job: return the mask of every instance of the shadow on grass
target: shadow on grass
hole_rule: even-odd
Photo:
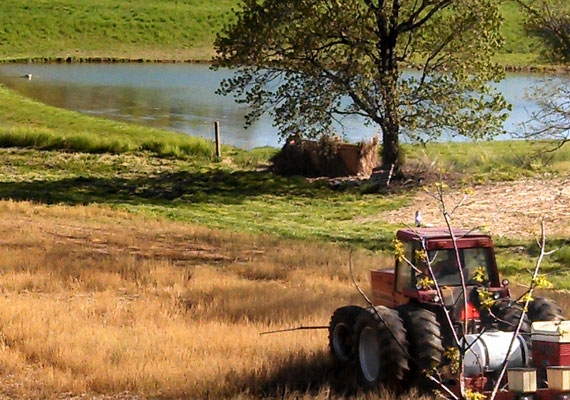
[[[220,170],[206,172],[186,171],[164,173],[153,176],[131,178],[109,177],[80,177],[49,181],[1,182],[0,187],[0,199],[27,200],[50,204],[61,203],[72,205],[89,203],[126,204],[139,205],[137,204],[171,205],[175,202],[182,203],[210,203],[239,204],[249,197],[267,194],[279,196],[316,197],[326,197],[333,192],[321,185],[309,183],[301,179],[290,179],[279,177],[269,173],[249,171],[231,172]]]
[[[380,387],[368,393],[364,392],[357,384],[356,371],[357,366],[353,363],[341,366],[326,352],[321,351],[311,356],[305,355],[291,356],[288,360],[284,360],[278,368],[264,374],[259,372],[244,376],[226,377],[231,382],[237,383],[239,390],[252,394],[257,398],[278,399],[286,399],[290,398],[301,399],[309,398],[324,399],[361,399],[380,398],[386,400],[426,400],[433,396],[425,396],[428,392],[412,385],[403,386],[396,391],[384,387]]]
[[[312,356],[292,356],[276,369],[265,373],[259,371],[250,375],[232,377],[231,381],[238,382],[238,387],[261,398],[286,398],[290,396],[296,398],[295,394],[314,396],[320,398],[319,394],[324,392],[328,394],[327,398],[348,397],[357,394],[357,387],[354,366],[348,367],[339,367],[327,353],[320,352]]]
[[[266,195],[279,198],[274,205],[274,213],[281,216],[285,224],[290,207],[288,200],[298,203],[306,201],[335,199],[336,203],[348,201],[359,189],[346,190],[345,195],[331,189],[326,182],[310,182],[298,177],[285,178],[267,172],[255,171],[235,171],[219,170],[188,170],[173,172],[163,172],[155,175],[126,177],[96,176],[65,178],[57,180],[44,180],[13,182],[0,182],[0,199],[11,199],[17,201],[30,201],[47,204],[81,205],[95,203],[111,205],[120,205],[160,207],[171,217],[176,215],[176,209],[198,204],[217,205],[241,205],[249,199]],[[313,234],[313,238],[327,241],[348,243],[374,250],[381,250],[389,248],[393,236],[379,229],[376,235],[371,236],[367,233],[358,233],[354,236],[347,237],[342,230],[322,230]],[[276,230],[280,236],[296,239],[305,238],[304,233],[277,227]],[[330,207],[327,201],[311,203],[310,207]],[[238,221],[248,217],[239,210],[232,217]],[[259,203],[251,206],[255,212],[260,209]]]

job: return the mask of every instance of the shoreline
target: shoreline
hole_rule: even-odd
[[[84,57],[70,56],[64,57],[32,57],[10,58],[4,58],[0,59],[0,64],[85,64],[89,63],[96,64],[146,63],[169,64],[209,64],[212,62],[208,59],[193,58],[187,59],[166,59],[144,58],[134,58],[111,57],[89,56]]]
[[[95,64],[118,64],[137,63],[142,64],[146,63],[151,64],[211,64],[211,60],[198,58],[180,59],[170,59],[114,57],[88,56],[84,57],[72,56],[67,56],[63,57],[26,57],[4,58],[0,59],[0,64]],[[526,66],[510,65],[504,65],[505,72],[542,73],[565,74],[570,74],[570,66],[564,65],[530,65]]]

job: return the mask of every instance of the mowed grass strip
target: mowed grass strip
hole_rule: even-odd
[[[230,19],[229,11],[239,3],[235,0],[163,0],[159,1],[125,0],[60,0],[45,2],[30,0],[3,0],[0,6],[0,59],[19,58],[44,58],[48,60],[54,57],[106,57],[136,59],[209,59],[213,53],[212,46],[215,33]]]
[[[379,249],[389,246],[395,230],[393,226],[377,222],[363,223],[356,221],[356,217],[376,215],[381,211],[399,207],[406,202],[405,194],[362,194],[356,190],[334,191],[325,182],[310,182],[300,178],[284,178],[264,171],[242,170],[220,164],[152,157],[147,154],[94,154],[12,149],[0,150],[0,199],[29,200],[50,204],[77,205],[95,203],[110,205],[135,212],[167,217],[175,220],[235,231],[257,233],[272,233],[283,237],[338,242]]]

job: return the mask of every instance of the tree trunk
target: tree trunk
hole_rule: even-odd
[[[394,165],[394,172],[399,175],[400,173],[400,160],[399,137],[399,129],[398,125],[383,124],[382,129],[382,139],[383,143],[382,152],[382,163],[385,168],[391,168],[392,165]]]
[[[392,53],[394,49],[390,48],[387,52],[383,67],[381,83],[382,99],[383,103],[382,105],[384,118],[381,124],[383,141],[382,156],[382,163],[385,168],[390,168],[394,164],[394,173],[399,176],[401,172],[400,167],[399,129],[400,127],[400,111],[398,106],[399,100],[397,90],[397,86],[398,72],[397,65]]]
[[[382,97],[382,106],[381,104],[383,118],[380,124],[382,129],[383,142],[382,155],[382,163],[385,169],[390,169],[394,166],[393,171],[396,176],[401,175],[399,140],[400,116],[398,90],[397,82],[399,77],[397,59],[396,61],[395,53],[398,31],[393,28],[389,32],[378,44],[378,49],[380,53],[380,60],[377,65],[380,78],[380,89]],[[395,1],[395,8],[393,11],[396,15],[400,4]]]

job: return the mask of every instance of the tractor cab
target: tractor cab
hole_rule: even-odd
[[[462,277],[470,292],[477,287],[485,287],[494,298],[508,297],[508,287],[501,284],[497,270],[492,239],[488,235],[475,231],[454,229],[453,234],[456,239],[457,251],[455,250],[452,237],[446,228],[419,228],[415,229],[402,229],[397,232],[397,238],[403,246],[403,257],[396,257],[394,270],[371,270],[373,304],[394,307],[411,302],[426,303],[436,303],[440,301],[432,281],[425,255],[424,246],[436,281],[443,290],[445,304],[449,306],[456,305],[462,293]],[[476,304],[479,296],[470,296],[472,301]]]

